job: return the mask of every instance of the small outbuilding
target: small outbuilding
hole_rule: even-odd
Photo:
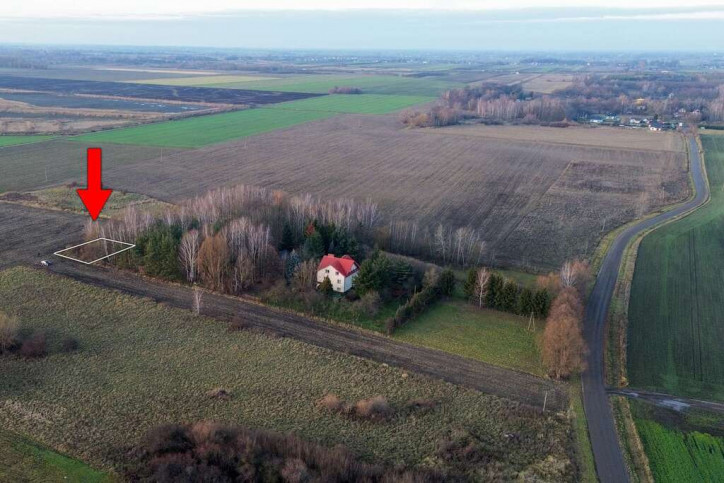
[[[317,271],[317,281],[319,285],[328,277],[332,284],[333,290],[337,292],[344,293],[351,289],[353,280],[357,276],[359,268],[356,262],[348,254],[341,257],[337,257],[333,255],[325,255],[319,263]]]

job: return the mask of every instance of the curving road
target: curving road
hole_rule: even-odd
[[[582,377],[584,410],[588,421],[589,431],[598,476],[601,482],[628,482],[629,478],[617,437],[612,411],[609,403],[604,380],[604,358],[605,330],[608,312],[624,251],[629,242],[643,231],[695,208],[702,204],[708,197],[709,188],[704,176],[697,143],[694,137],[690,135],[689,140],[691,172],[696,194],[692,200],[669,211],[631,226],[620,233],[611,246],[603,261],[595,284],[588,301],[585,317],[584,336],[590,350],[587,360],[587,368]]]

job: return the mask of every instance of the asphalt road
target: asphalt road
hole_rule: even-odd
[[[590,351],[587,360],[587,369],[582,376],[584,408],[586,414],[598,477],[602,483],[615,483],[628,482],[629,478],[617,437],[613,416],[606,390],[604,378],[604,361],[605,329],[608,312],[624,251],[629,242],[643,231],[697,207],[707,199],[709,187],[704,178],[698,147],[694,138],[690,136],[689,140],[691,165],[690,169],[696,192],[694,199],[670,211],[632,225],[619,234],[612,244],[603,261],[595,284],[587,304],[584,327],[584,336]]]

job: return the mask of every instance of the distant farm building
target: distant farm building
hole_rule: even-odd
[[[329,278],[332,283],[333,290],[337,292],[344,293],[351,289],[353,280],[357,276],[359,268],[357,264],[348,254],[341,257],[337,257],[333,255],[325,255],[320,262],[317,271],[317,282],[321,284],[325,278]]]

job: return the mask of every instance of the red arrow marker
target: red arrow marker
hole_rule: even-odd
[[[112,192],[110,189],[102,189],[101,176],[101,161],[102,153],[101,148],[88,148],[87,153],[87,189],[77,189],[77,192],[93,220],[96,220],[100,214],[105,204]]]

